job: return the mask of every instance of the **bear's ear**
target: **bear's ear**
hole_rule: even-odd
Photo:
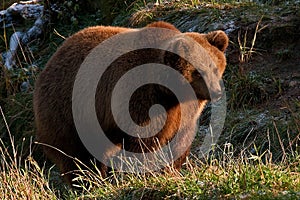
[[[154,22],[147,25],[146,27],[151,27],[164,28],[179,32],[180,32],[175,26],[169,23],[162,21],[157,21],[159,22]]]
[[[207,34],[206,33],[206,38],[210,44],[216,47],[221,51],[224,52],[226,49],[228,45],[229,40],[228,37],[224,31],[218,30],[219,31],[214,31]]]

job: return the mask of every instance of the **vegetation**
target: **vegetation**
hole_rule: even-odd
[[[249,199],[299,199],[300,179],[299,155],[295,152],[284,160],[276,164],[271,161],[271,153],[267,152],[260,154],[257,152],[251,153],[247,153],[246,149],[238,156],[233,155],[231,144],[226,144],[219,157],[212,157],[201,160],[195,157],[191,157],[191,159],[180,173],[175,172],[171,175],[154,172],[147,174],[122,174],[115,172],[108,179],[102,179],[101,176],[93,171],[84,171],[82,176],[78,178],[79,182],[86,183],[77,185],[78,190],[67,190],[66,186],[63,188],[53,184],[49,177],[51,171],[41,167],[37,164],[30,155],[22,164],[16,156],[17,152],[13,149],[13,154],[9,154],[3,142],[0,147],[1,157],[1,165],[0,184],[1,198],[8,199],[54,199],[58,198],[73,199],[162,199],[205,199],[209,198],[216,199],[222,198]],[[14,148],[13,144],[9,146]]]
[[[196,0],[176,1],[136,1],[131,3],[114,15],[113,25],[131,26],[138,27],[156,20],[165,20],[173,23],[184,31],[190,30],[204,32],[219,28],[230,29],[232,20],[239,29],[228,32],[232,42],[227,52],[228,64],[224,77],[228,103],[228,109],[224,130],[215,148],[207,158],[199,157],[196,144],[188,162],[179,173],[167,174],[152,172],[145,174],[124,174],[115,172],[104,181],[96,171],[84,171],[78,180],[84,184],[79,185],[77,190],[72,190],[62,182],[56,168],[42,156],[39,145],[34,145],[34,118],[32,108],[32,95],[36,78],[50,57],[65,38],[84,27],[99,24],[103,18],[101,10],[88,13],[76,13],[76,21],[63,21],[53,24],[54,31],[43,39],[37,40],[20,51],[16,68],[9,71],[0,63],[0,109],[1,113],[0,134],[0,199],[177,199],[300,199],[300,98],[299,85],[300,81],[299,68],[295,67],[299,58],[299,39],[297,39],[299,31],[299,1],[269,1],[254,3],[227,1],[208,1],[200,2]],[[4,29],[0,35],[0,53],[7,50],[9,37],[13,32],[30,26],[32,21],[15,27]],[[209,108],[208,107],[200,124],[208,125]],[[10,4],[5,1],[0,5],[5,8]],[[285,17],[283,23],[279,23],[281,16]],[[283,66],[286,70],[276,68],[277,65]],[[199,142],[197,137],[195,143]]]

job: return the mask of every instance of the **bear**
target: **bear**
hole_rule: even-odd
[[[36,142],[41,144],[44,154],[57,166],[66,182],[71,185],[78,169],[75,159],[90,167],[93,160],[103,176],[106,177],[111,168],[95,158],[83,143],[78,134],[72,111],[72,95],[75,80],[80,67],[91,52],[100,44],[116,35],[134,31],[142,31],[150,28],[159,28],[173,31],[175,35],[187,37],[205,49],[199,56],[216,66],[212,80],[206,83],[193,66],[186,60],[180,56],[168,51],[148,48],[129,52],[121,56],[110,65],[102,75],[96,88],[95,101],[95,109],[98,121],[107,137],[115,146],[111,148],[104,149],[104,153],[109,159],[122,150],[139,153],[144,152],[152,152],[165,145],[175,137],[181,122],[184,123],[183,136],[177,140],[176,149],[181,148],[180,146],[185,143],[195,134],[197,127],[197,120],[207,102],[221,96],[222,90],[219,84],[226,67],[225,51],[229,40],[226,34],[220,30],[204,33],[189,32],[183,33],[170,23],[161,21],[151,23],[141,29],[136,29],[123,27],[103,26],[88,27],[67,38],[50,59],[43,70],[39,75],[35,83],[33,102],[36,130]],[[141,127],[150,123],[149,109],[156,104],[162,105],[166,113],[165,123],[155,136],[141,138],[132,136],[118,127],[111,110],[112,91],[123,74],[136,66],[154,62],[168,66],[180,72],[195,91],[197,99],[193,100],[196,106],[186,107],[188,115],[182,115],[181,105],[186,103],[180,103],[168,88],[155,84],[147,84],[140,87],[132,94],[128,106],[132,120]],[[189,154],[190,150],[190,144],[172,164],[175,169],[179,170]],[[165,46],[176,46],[173,48],[180,48],[176,41],[161,39]],[[216,97],[212,97],[210,91],[216,92]],[[155,35],[154,38],[163,38],[163,35]],[[126,84],[131,84],[127,81],[123,89],[126,94]],[[150,76],[150,71],[141,76]],[[109,48],[109,53],[115,50]],[[191,50],[187,49],[188,55]],[[99,55],[100,58],[105,55]],[[88,89],[84,87],[83,91]]]

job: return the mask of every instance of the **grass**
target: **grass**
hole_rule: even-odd
[[[227,65],[226,71],[224,75],[225,85],[227,91],[228,99],[228,103],[227,107],[232,110],[235,110],[241,108],[245,109],[257,106],[270,101],[273,98],[280,95],[282,92],[282,86],[279,79],[266,72],[264,73],[258,73],[254,71],[250,72],[247,70],[241,70],[241,67],[236,65]]]
[[[264,152],[262,155],[257,152],[250,153],[246,148],[237,156],[233,156],[233,152],[234,148],[228,143],[223,149],[218,149],[220,153],[205,159],[199,159],[196,155],[192,156],[180,173],[164,174],[153,172],[145,174],[126,174],[115,172],[108,179],[102,179],[98,173],[93,171],[84,171],[78,179],[80,181],[89,183],[89,187],[79,184],[79,190],[66,190],[59,191],[50,181],[49,175],[52,169],[46,169],[42,167],[30,156],[23,162],[17,157],[18,153],[14,143],[14,139],[9,130],[7,125],[11,143],[8,147],[1,140],[0,151],[1,158],[0,189],[0,199],[56,199],[60,198],[69,199],[205,199],[209,198],[214,199],[295,199],[300,198],[300,165],[299,160],[300,156],[295,150],[293,155],[278,163],[272,163],[271,152]],[[2,118],[7,126],[5,117],[2,111]]]
[[[243,37],[243,43],[241,40],[241,32],[238,33],[238,41],[240,53],[240,55],[239,59],[240,63],[248,62],[250,59],[252,55],[252,54],[257,53],[255,48],[254,48],[257,36],[257,32],[258,33],[268,26],[266,25],[260,28],[260,23],[261,25],[262,17],[257,23],[252,40],[251,41],[251,45],[249,46],[247,46],[248,41],[247,36],[247,29]]]
[[[2,108],[0,107],[2,118],[7,129],[10,140],[10,145],[5,145],[3,141],[4,140],[0,139],[0,154],[1,158],[0,171],[0,198],[3,199],[55,199],[55,195],[50,188],[48,180],[45,177],[44,168],[40,168],[40,167],[30,156],[24,161],[17,156],[22,149],[18,151],[14,143],[14,138],[11,133],[9,129],[8,124],[4,115]]]
[[[270,197],[283,196],[281,193],[285,192],[291,194],[295,191],[299,191],[299,173],[282,166],[274,166],[271,164],[263,164],[259,159],[255,157],[248,159],[242,157],[239,159],[231,159],[225,158],[227,162],[220,162],[217,160],[212,160],[208,164],[196,159],[195,163],[189,163],[186,170],[184,170],[179,174],[171,176],[158,174],[153,174],[150,176],[144,176],[128,175],[118,180],[118,185],[108,185],[114,189],[108,193],[103,193],[103,185],[98,185],[93,188],[102,188],[101,190],[96,189],[86,197],[109,199],[112,197],[117,197],[117,199],[205,199],[210,198],[214,199],[225,198],[240,198],[246,195],[251,199],[255,199],[258,197],[265,197],[269,195]],[[257,159],[258,164],[250,164]],[[228,156],[226,153],[224,156]],[[287,187],[289,191],[286,191]]]

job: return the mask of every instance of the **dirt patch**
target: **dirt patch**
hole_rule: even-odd
[[[264,27],[261,31],[257,33],[254,47],[254,51],[248,62],[242,63],[239,60],[241,52],[237,45],[238,43],[238,36],[243,39],[247,37],[247,47],[250,47],[255,33],[257,22],[246,26],[243,24],[238,24],[240,28],[230,33],[230,37],[234,45],[230,46],[227,52],[228,63],[232,65],[239,65],[241,70],[246,72],[243,73],[255,72],[271,79],[278,79],[278,84],[281,90],[277,95],[277,97],[273,102],[269,102],[270,106],[277,106],[291,99],[296,99],[300,100],[300,17],[299,12],[291,12],[285,16],[274,19],[267,19],[261,23],[260,27]]]

